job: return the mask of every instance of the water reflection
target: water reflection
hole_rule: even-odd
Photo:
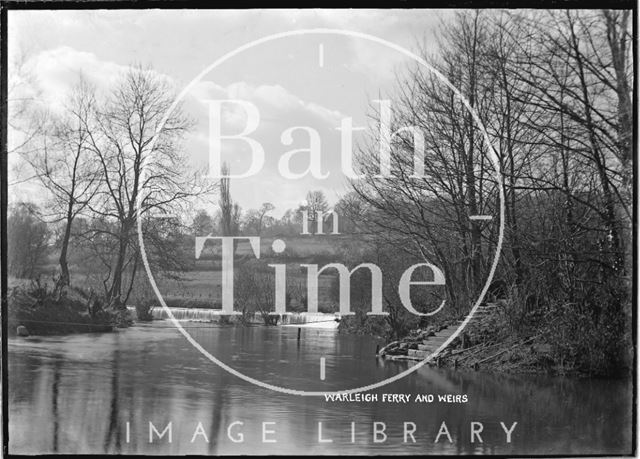
[[[423,368],[416,373],[378,391],[379,402],[329,402],[318,398],[290,396],[255,387],[213,366],[170,327],[159,329],[156,324],[112,334],[20,339],[9,341],[9,445],[11,453],[246,454],[408,453],[423,454],[619,454],[631,451],[631,385],[629,381],[586,380],[535,376],[502,375]],[[291,387],[319,390],[361,386],[394,375],[406,368],[405,364],[378,360],[373,356],[376,343],[370,338],[338,335],[332,332],[304,330],[303,340],[297,341],[295,328],[191,329],[198,342],[244,373],[276,384],[285,382]],[[389,403],[381,401],[383,394],[468,394],[468,403]],[[160,434],[171,423],[171,443],[166,435],[149,443],[150,422]],[[376,422],[385,424],[386,442],[374,443]],[[481,441],[471,441],[471,422],[482,423]],[[326,357],[327,381],[319,381],[319,357]],[[511,443],[506,443],[503,424],[508,428],[517,421]],[[434,443],[444,421],[452,441],[444,434]],[[415,423],[414,444],[406,432],[412,428]],[[322,438],[331,442],[318,442],[320,421]]]
[[[110,414],[108,430],[105,439],[103,448],[105,452],[111,452],[120,453],[121,449],[120,427],[118,418],[120,410],[119,407],[119,386],[118,382],[119,378],[119,348],[117,345],[118,338],[116,336],[116,345],[113,352],[112,364]],[[115,450],[111,448],[112,442],[113,441]]]
[[[60,374],[61,360],[55,359],[53,366],[53,373],[52,396],[52,406],[53,428],[53,442],[52,449],[54,453],[58,452],[59,438],[59,426],[58,403],[59,394]]]

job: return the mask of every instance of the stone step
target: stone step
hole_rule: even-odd
[[[450,336],[453,332],[453,330],[447,330],[446,332],[444,331],[439,332],[425,339],[435,339],[447,336]]]
[[[427,357],[431,354],[431,352],[423,351],[424,350],[409,349],[408,352],[408,356],[411,357],[415,357],[423,359]]]
[[[450,329],[446,330],[445,332],[445,330],[438,332],[431,336],[426,339],[435,339],[439,338],[446,337],[450,336],[454,331],[453,329],[449,330]]]
[[[418,345],[418,350],[426,351],[430,351],[432,352],[439,348],[440,346],[444,341],[443,341],[439,343],[419,344]]]
[[[439,332],[434,335],[431,337],[429,338],[437,338],[442,337],[449,336],[455,332],[455,329],[447,329],[449,330]]]
[[[444,337],[432,337],[428,339],[422,341],[424,345],[425,344],[436,344],[440,345],[441,344],[451,335]]]
[[[408,350],[408,356],[419,358],[425,358],[439,348],[443,343],[449,339],[462,323],[461,321],[444,329],[427,338],[422,340],[422,344],[418,344],[418,349],[412,349]]]

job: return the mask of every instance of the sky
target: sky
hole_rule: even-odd
[[[212,135],[211,101],[234,100],[223,104],[219,121],[221,134],[231,136],[249,128],[246,104],[255,107],[260,120],[247,136],[264,149],[264,165],[250,177],[231,179],[232,196],[244,209],[257,208],[265,201],[276,205],[273,215],[278,216],[301,203],[308,190],[323,190],[332,205],[348,191],[348,180],[341,167],[341,121],[350,117],[355,128],[368,125],[374,99],[390,99],[393,106],[393,92],[398,76],[412,64],[410,58],[387,46],[366,39],[338,33],[325,34],[313,33],[282,37],[258,44],[235,54],[210,71],[198,76],[220,58],[256,40],[275,34],[306,29],[333,29],[369,34],[414,52],[421,46],[429,52],[436,49],[437,27],[453,13],[446,10],[149,10],[9,11],[8,23],[10,88],[19,78],[15,68],[25,68],[32,77],[18,85],[35,95],[52,111],[59,110],[80,73],[99,89],[111,87],[130,65],[140,64],[167,78],[179,93],[183,92],[183,110],[196,122],[184,141],[184,150],[194,165],[208,169]],[[232,174],[241,174],[250,169],[252,158],[248,140],[221,140],[222,160],[230,164]],[[309,163],[308,150],[311,142],[320,152],[320,169],[327,178],[313,178],[310,174],[296,179],[283,177],[279,165],[285,155],[291,157],[291,173],[302,175]],[[41,194],[34,183],[26,182],[11,188],[14,199],[37,200]],[[363,139],[357,130],[353,138],[354,151]],[[19,175],[10,168],[9,182],[17,181]]]

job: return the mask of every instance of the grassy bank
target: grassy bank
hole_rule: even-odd
[[[504,300],[473,318],[465,328],[431,364],[447,367],[500,372],[614,377],[628,375],[631,367],[629,356],[625,353],[630,337],[618,331],[625,330],[624,326],[603,314],[595,322],[591,316],[581,314],[578,308],[549,307],[533,312],[518,313],[518,308]],[[402,360],[406,359],[420,360],[411,356],[410,349],[417,349],[419,344],[425,343],[443,328],[455,326],[459,323],[457,319],[420,329],[415,329],[391,347],[388,358]]]
[[[129,323],[126,311],[114,311],[106,309],[100,300],[92,297],[79,289],[68,289],[62,294],[56,294],[49,285],[35,281],[28,284],[17,286],[10,289],[8,296],[8,330],[9,336],[15,336],[20,326],[22,332],[31,335],[47,335],[112,331],[115,326],[123,326]]]

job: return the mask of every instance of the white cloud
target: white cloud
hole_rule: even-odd
[[[25,106],[19,101],[26,100],[33,102],[29,109],[34,111],[43,110],[54,113],[63,111],[70,93],[81,77],[94,86],[98,94],[108,91],[131,68],[100,59],[94,53],[79,51],[67,45],[40,52],[26,60],[20,68],[8,73],[12,91],[9,95],[9,119],[8,140],[10,151],[22,144],[28,137],[23,131],[29,132],[28,119],[18,118],[18,112]],[[24,182],[33,173],[18,153],[9,156],[10,182],[17,182],[12,188],[12,199],[40,202],[46,194],[36,182]],[[172,81],[170,76],[155,74],[168,82]]]
[[[132,67],[101,59],[94,53],[77,50],[69,46],[63,46],[40,52],[25,62],[23,72],[30,77],[20,90],[37,97],[38,101],[50,110],[56,111],[61,109],[70,92],[81,77],[94,86],[98,94],[104,94],[115,86],[118,82]],[[144,71],[152,72],[154,76],[166,82],[171,86],[175,87],[174,79],[170,76],[159,73],[152,69]]]
[[[335,128],[340,126],[340,121],[345,115],[338,111],[313,102],[306,101],[289,91],[284,86],[271,84],[253,85],[243,81],[234,82],[224,87],[210,80],[198,82],[190,91],[185,106],[198,113],[198,125],[190,137],[188,151],[193,155],[195,163],[202,164],[207,161],[209,145],[208,118],[208,100],[238,99],[252,103],[258,108],[261,120],[257,130],[248,135],[263,146],[265,153],[265,163],[259,174],[250,178],[234,180],[233,191],[234,196],[244,208],[258,207],[262,201],[270,201],[277,205],[276,214],[281,214],[288,207],[297,205],[309,189],[324,189],[332,202],[335,194],[332,189],[342,188],[339,135]],[[322,140],[322,169],[331,175],[327,181],[308,177],[303,180],[288,181],[282,178],[278,170],[278,161],[282,154],[293,149],[308,147],[308,139],[303,132],[295,132],[293,145],[286,146],[281,143],[281,135],[284,130],[294,126],[304,126],[313,128],[319,133]],[[248,170],[250,157],[246,143],[239,141],[225,141],[223,145],[223,161],[230,163],[232,173],[238,174]],[[236,133],[242,130],[246,122],[245,112],[232,104],[224,104],[223,109],[223,132]],[[305,170],[306,166],[303,156],[292,161],[292,167],[297,171]]]
[[[19,48],[30,58],[26,61],[35,78],[24,85],[49,108],[59,107],[80,72],[99,89],[110,87],[131,62],[150,63],[161,74],[170,75],[178,87],[183,86],[207,65],[239,46],[274,33],[311,28],[333,28],[368,33],[411,49],[421,34],[430,33],[442,14],[424,10],[361,10],[291,9],[287,10],[155,10],[43,11],[10,11],[10,54]],[[203,81],[196,85],[185,100],[184,109],[198,120],[186,146],[187,151],[202,162],[208,158],[208,112],[203,100],[239,96],[259,106],[262,122],[255,136],[264,146],[268,157],[263,176],[256,178],[255,184],[268,192],[276,205],[287,205],[302,198],[309,188],[343,189],[343,181],[337,172],[325,183],[303,180],[283,184],[274,170],[274,161],[287,150],[305,147],[306,137],[296,135],[294,144],[286,147],[280,143],[280,132],[291,126],[310,126],[322,133],[322,166],[335,171],[339,161],[339,136],[335,128],[346,115],[352,117],[356,126],[365,124],[369,100],[386,89],[395,68],[403,62],[400,53],[381,51],[381,46],[366,41],[308,36],[278,42],[239,59],[233,59],[216,69],[215,80]],[[252,186],[248,183],[234,183],[234,196],[246,207],[256,207],[262,194],[246,191]],[[319,70],[316,56],[319,40],[325,43],[325,67]],[[243,117],[235,117],[237,125],[244,122]]]
[[[37,86],[31,90],[39,95],[41,102],[53,110],[60,109],[68,94],[71,89],[81,76],[94,85],[98,91],[103,91],[112,86],[127,69],[127,67],[101,60],[93,53],[79,51],[67,46],[54,49],[43,51],[28,60],[25,64],[25,73],[33,75],[33,85]]]
[[[333,126],[339,124],[341,119],[346,116],[338,110],[328,108],[313,102],[303,100],[280,85],[262,85],[254,86],[243,81],[233,83],[225,87],[220,86],[211,81],[206,80],[198,83],[189,91],[190,97],[200,101],[206,108],[208,100],[237,99],[251,102],[271,112],[275,109],[279,112],[303,111],[322,119]]]

